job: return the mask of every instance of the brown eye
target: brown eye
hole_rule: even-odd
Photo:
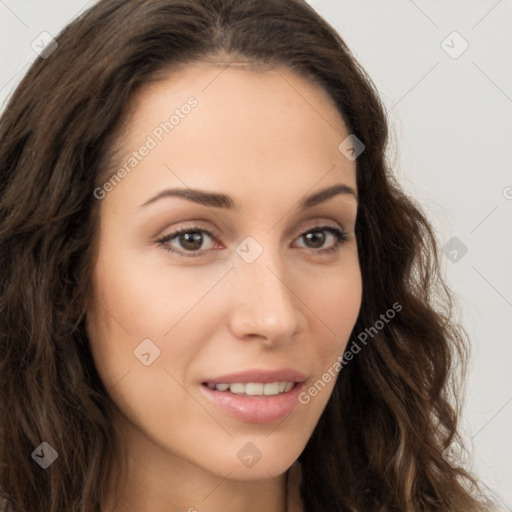
[[[158,245],[168,252],[174,253],[180,256],[190,256],[188,257],[202,256],[204,251],[215,247],[215,237],[208,231],[197,226],[181,228],[180,229],[157,240]],[[351,240],[346,232],[336,227],[327,225],[316,227],[302,234],[299,238],[304,240],[306,244],[306,248],[311,250],[316,253],[323,254],[337,251],[343,243]],[[204,247],[205,234],[212,242],[210,247]],[[334,240],[330,247],[322,248],[326,243],[329,236]]]
[[[304,233],[299,237],[306,241],[306,247],[310,249],[316,249],[318,250],[315,252],[324,253],[338,250],[343,243],[351,240],[346,232],[333,226],[322,226],[310,230]],[[328,237],[329,234],[334,239],[334,243],[329,247],[322,249]]]
[[[204,247],[205,237],[210,238],[213,243],[214,238],[212,234],[203,229],[195,228],[183,228],[161,238],[156,242],[168,251],[188,256],[194,256],[199,255],[204,250],[209,249]]]
[[[309,232],[302,236],[308,243],[310,248],[321,248],[325,242],[326,237],[325,232],[318,230]]]
[[[187,250],[195,251],[200,249],[203,242],[203,237],[200,231],[189,231],[189,232],[178,234],[178,240],[182,247]]]

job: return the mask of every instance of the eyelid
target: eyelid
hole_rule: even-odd
[[[205,227],[200,223],[203,221],[185,221],[184,223],[180,223],[177,227],[165,231],[164,234],[156,236],[154,241],[156,241],[173,236],[180,232],[187,231],[200,231],[205,232],[209,234],[215,238],[219,238],[222,236],[218,230],[214,227],[209,226]]]
[[[311,230],[318,228],[330,227],[345,232],[349,232],[343,226],[343,225],[336,221],[325,219],[318,218],[307,222],[304,228],[303,224],[298,231],[294,231],[295,237],[300,236]]]

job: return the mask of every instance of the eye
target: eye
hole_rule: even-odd
[[[313,228],[303,233],[298,239],[303,239],[308,243],[307,248],[314,249],[322,248],[329,236],[334,240],[334,244],[327,248],[316,251],[325,254],[339,250],[342,244],[349,241],[350,239],[346,231],[340,229],[334,226],[328,225],[324,225]]]
[[[213,240],[214,236],[208,231],[196,226],[191,227],[185,227],[178,230],[157,240],[157,243],[165,250],[184,256],[196,256],[199,254],[182,254],[185,252],[197,252],[202,249],[202,246],[205,238],[204,233],[208,237]],[[176,248],[168,244],[174,240],[174,238],[181,247]]]
[[[215,237],[212,233],[198,226],[193,226],[189,227],[184,227],[160,238],[156,240],[157,244],[167,251],[173,253],[186,257],[194,257],[201,256],[204,251],[208,249],[203,247],[205,236],[214,242]],[[297,239],[304,239],[307,243],[306,248],[312,250],[316,253],[330,253],[339,250],[343,243],[348,242],[350,238],[346,231],[330,225],[324,225],[315,227],[304,232]],[[330,236],[332,240],[330,247],[322,248]],[[178,247],[169,243],[175,240]],[[215,248],[214,243],[210,249]]]

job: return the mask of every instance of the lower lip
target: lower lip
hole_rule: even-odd
[[[226,413],[231,415],[242,421],[259,424],[265,424],[279,421],[291,413],[299,403],[298,396],[303,388],[305,383],[296,383],[294,387],[288,391],[278,395],[260,396],[254,396],[240,395],[229,392],[230,391],[223,392],[211,389],[205,385],[200,385],[201,389],[205,396]]]

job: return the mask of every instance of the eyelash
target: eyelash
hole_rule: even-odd
[[[162,237],[156,240],[156,243],[165,251],[176,254],[183,257],[199,257],[203,255],[204,251],[179,251],[165,244],[181,234],[191,232],[198,232],[205,233],[215,241],[215,236],[207,230],[197,226],[187,226]],[[311,232],[322,231],[326,231],[335,236],[336,242],[334,246],[327,249],[319,249],[321,250],[309,249],[312,251],[317,253],[326,254],[337,252],[345,242],[351,241],[347,232],[331,225],[323,225],[321,226],[316,226],[301,233],[298,238],[300,238]]]

